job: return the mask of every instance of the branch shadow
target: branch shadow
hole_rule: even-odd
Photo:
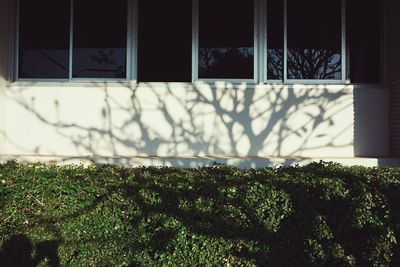
[[[265,174],[261,175],[254,171],[250,175],[235,179],[232,169],[216,166],[209,169],[197,168],[192,181],[184,180],[184,171],[163,169],[165,179],[146,179],[145,170],[135,169],[135,183],[124,186],[123,191],[126,197],[133,199],[140,209],[142,217],[133,219],[132,223],[134,227],[144,223],[151,238],[148,242],[154,253],[159,252],[171,253],[171,245],[179,233],[165,222],[172,219],[179,222],[184,228],[197,235],[216,240],[221,239],[234,244],[226,256],[239,258],[259,266],[350,266],[347,261],[349,255],[355,259],[358,266],[367,266],[371,263],[366,261],[364,246],[370,242],[371,237],[385,234],[373,225],[367,225],[358,229],[350,215],[357,206],[349,206],[349,201],[343,196],[329,191],[329,185],[322,181],[311,187],[309,185],[290,181],[270,179]],[[318,251],[312,242],[317,243],[327,253],[326,258],[331,258],[332,262],[318,261]],[[286,174],[294,177],[305,174],[306,170],[289,169]],[[336,255],[334,250],[341,246],[345,252],[343,257]],[[328,176],[332,183],[337,183],[337,173],[333,173]],[[182,172],[178,176],[170,177],[168,171]],[[265,206],[265,198],[271,199],[274,204]],[[327,198],[327,194],[332,194],[324,204],[316,200]],[[328,235],[321,234],[321,227],[327,227]],[[348,180],[349,188],[351,183],[356,184],[357,176],[354,181]],[[207,176],[207,172],[212,172],[214,176]],[[315,168],[322,168],[316,163]],[[156,196],[155,200],[148,196]],[[140,251],[140,246],[134,249]],[[310,255],[316,257],[311,260]],[[310,168],[310,174],[314,172]],[[157,170],[153,170],[156,176]]]
[[[44,97],[36,93],[35,87],[18,88],[11,91],[9,97],[14,104],[35,119],[33,124],[46,126],[48,132],[42,133],[40,127],[34,130],[37,134],[34,140],[30,139],[29,147],[23,146],[16,137],[7,136],[10,147],[15,150],[33,154],[58,155],[72,154],[64,157],[65,161],[74,156],[97,156],[108,158],[109,163],[119,164],[130,163],[129,158],[140,157],[158,157],[163,164],[188,167],[193,167],[183,160],[192,157],[221,159],[221,163],[228,162],[227,157],[242,157],[243,161],[236,164],[245,167],[260,167],[273,163],[267,157],[288,157],[288,162],[295,157],[305,158],[323,157],[325,152],[332,156],[348,156],[353,154],[353,119],[346,121],[342,119],[352,113],[352,93],[347,89],[334,89],[324,86],[292,88],[276,85],[262,87],[245,84],[217,83],[213,85],[206,84],[166,83],[142,83],[138,84],[120,83],[113,85],[98,82],[78,89],[73,94],[79,97],[79,90],[87,90],[85,94],[93,96],[93,100],[85,105],[71,102],[75,97],[62,98],[66,91],[54,88],[54,95]],[[67,148],[47,142],[51,139],[55,139],[71,146]],[[99,117],[92,117],[97,113]],[[86,112],[91,114],[85,117]]]

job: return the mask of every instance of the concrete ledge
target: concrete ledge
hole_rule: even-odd
[[[163,166],[186,167],[208,166],[216,163],[223,164],[227,164],[241,168],[257,168],[283,166],[306,165],[312,162],[326,161],[327,162],[336,162],[348,166],[354,166],[356,165],[368,167],[400,167],[400,159],[396,158],[364,158],[360,157],[346,158],[323,157],[317,158],[293,157],[221,157],[209,156],[199,157],[195,156],[191,157],[170,157],[148,156],[95,156],[91,155],[85,156],[75,156],[45,155],[10,155],[4,154],[0,156],[0,162],[5,162],[9,160],[16,160],[22,162],[42,162],[54,164],[83,164],[85,165],[93,163],[112,164],[119,164],[125,166],[130,166],[134,167],[141,166]]]

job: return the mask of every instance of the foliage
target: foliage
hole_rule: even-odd
[[[60,166],[38,163],[28,164],[11,161],[0,165],[0,265],[51,266],[63,265],[82,266],[255,266],[400,266],[400,248],[397,242],[400,236],[400,169],[382,168],[345,167],[338,164],[321,162],[303,166],[243,170],[223,165],[190,169],[158,167],[127,168],[119,166],[94,165],[86,166]]]

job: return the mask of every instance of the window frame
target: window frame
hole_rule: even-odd
[[[341,0],[341,20],[342,24],[341,41],[341,62],[342,68],[341,79],[334,80],[322,79],[287,79],[287,0],[284,0],[284,29],[283,52],[284,61],[283,72],[284,76],[282,80],[273,80],[267,79],[268,50],[267,30],[269,26],[267,23],[267,0],[254,0],[254,66],[253,79],[230,79],[226,78],[216,79],[199,79],[198,75],[199,43],[199,0],[192,0],[192,83],[201,82],[207,83],[226,82],[237,84],[243,83],[252,84],[279,84],[283,85],[300,84],[312,85],[331,84],[337,84],[341,85],[350,84],[356,84],[351,82],[349,76],[350,72],[349,67],[350,58],[346,32],[346,0]],[[70,18],[70,38],[69,55],[70,59],[69,66],[69,77],[65,79],[53,78],[19,78],[19,54],[20,0],[17,0],[12,12],[17,15],[13,21],[12,30],[14,34],[13,40],[10,50],[11,67],[9,73],[13,81],[18,82],[83,82],[122,82],[137,83],[137,62],[138,0],[127,0],[128,9],[127,12],[127,39],[126,78],[72,78],[72,67],[71,60],[73,52],[73,4],[75,0],[71,0]],[[381,57],[381,81],[377,84],[383,84],[385,81],[384,49],[382,45],[380,49]],[[384,28],[383,23],[380,24],[381,34],[380,42],[383,43]],[[384,20],[384,3],[381,3],[381,20]]]
[[[220,78],[199,78],[199,2],[202,0],[192,0],[192,83],[199,82],[211,83],[220,82],[243,83],[250,83],[257,84],[259,80],[259,59],[260,55],[259,50],[260,49],[259,42],[259,23],[260,19],[259,14],[259,6],[260,0],[254,0],[254,10],[253,12],[254,16],[253,20],[254,24],[253,31],[254,38],[253,42],[254,46],[253,73],[253,78],[251,79]]]
[[[15,53],[15,64],[14,69],[15,75],[15,81],[19,81],[24,82],[28,81],[41,82],[100,82],[104,81],[119,82],[127,82],[127,81],[135,83],[137,79],[137,29],[138,25],[137,20],[137,14],[138,0],[127,0],[127,28],[126,63],[126,78],[72,78],[73,59],[74,15],[74,0],[70,0],[70,10],[69,14],[70,18],[69,35],[69,48],[68,52],[69,56],[69,61],[68,78],[19,78],[19,70],[20,30],[20,0],[18,0],[16,6],[16,21],[15,46],[16,44]]]
[[[262,30],[261,47],[263,48],[262,55],[262,60],[260,64],[260,83],[277,84],[346,84],[350,82],[347,79],[347,74],[346,31],[346,5],[345,0],[341,0],[341,70],[341,79],[288,79],[287,74],[287,54],[288,50],[287,47],[288,43],[287,28],[288,24],[287,9],[287,0],[284,0],[283,7],[284,8],[283,13],[284,26],[283,55],[283,80],[271,80],[267,78],[268,54],[268,47],[267,32],[269,25],[267,25],[267,0],[263,0],[260,6],[260,19],[262,22],[263,27],[260,29]]]
[[[260,83],[269,84],[284,84],[284,79],[268,79],[268,72],[267,74],[268,68],[268,30],[269,26],[267,22],[268,16],[267,11],[268,13],[268,5],[267,0],[261,0],[259,8],[260,15],[259,15],[261,23],[260,24],[260,34],[262,37],[260,38],[261,56],[259,71]],[[283,45],[283,64],[285,61],[285,51]],[[287,19],[284,17],[281,18],[285,21]],[[283,14],[285,17],[285,6]],[[284,72],[284,66],[282,66],[283,70]],[[282,44],[285,42],[282,40]],[[285,39],[285,33],[284,36]]]

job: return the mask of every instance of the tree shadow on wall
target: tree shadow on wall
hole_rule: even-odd
[[[160,156],[164,163],[183,163],[178,157],[213,157],[224,161],[226,156],[247,158],[249,164],[257,162],[250,157],[302,157],[310,152],[326,149],[340,150],[342,154],[351,153],[352,147],[352,118],[346,123],[339,113],[353,106],[351,94],[347,89],[331,89],[327,86],[319,86],[307,88],[292,88],[272,85],[266,88],[250,86],[245,84],[203,85],[159,83],[142,83],[135,85],[120,83],[116,88],[106,83],[93,83],[80,90],[90,91],[94,98],[100,97],[104,99],[102,103],[89,100],[85,105],[68,102],[55,92],[54,97],[36,95],[34,87],[15,89],[10,94],[12,99],[36,118],[38,122],[54,129],[54,134],[67,140],[75,147],[75,155],[102,155],[110,157],[113,163],[130,163],[125,157],[141,155]],[[47,140],[32,140],[36,147],[22,149],[37,154],[63,154],[47,145]],[[97,112],[101,118],[94,121],[90,126],[79,119],[89,113]],[[73,110],[75,117],[71,119],[70,114],[66,114],[65,110]],[[51,112],[43,112],[43,105]],[[14,142],[9,135],[9,143]]]

